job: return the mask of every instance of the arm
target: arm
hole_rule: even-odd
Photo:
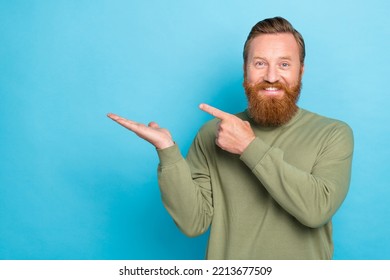
[[[203,103],[200,108],[204,111],[222,120],[217,128],[216,145],[228,152],[238,154],[280,206],[303,224],[309,227],[320,227],[329,221],[344,200],[348,191],[350,179],[353,148],[353,137],[351,129],[345,124],[339,125],[329,133],[326,143],[317,159],[317,161],[310,172],[305,172],[290,164],[284,160],[284,151],[278,148],[270,147],[260,139],[255,137],[249,123],[242,120],[235,116]]]
[[[206,231],[210,224],[213,213],[211,188],[207,165],[202,155],[200,140],[196,138],[189,152],[189,157],[194,159],[191,167],[182,156],[177,146],[174,142],[169,131],[159,127],[156,123],[152,122],[147,126],[121,117],[114,114],[108,114],[108,117],[115,121],[119,124],[135,133],[139,137],[149,142],[156,147],[160,159],[160,163],[158,169],[158,179],[163,202],[166,208],[179,227],[186,235],[193,236],[199,235]]]
[[[188,236],[197,236],[205,232],[208,228],[212,220],[213,212],[212,192],[208,167],[202,151],[201,141],[198,135],[194,141],[190,149],[186,161],[182,156],[177,146],[162,150],[158,150],[160,161],[158,169],[158,180],[164,205],[182,232]]]
[[[339,125],[331,131],[327,138],[325,146],[322,149],[311,172],[306,172],[299,169],[288,163],[284,159],[284,151],[278,148],[274,148],[267,145],[262,140],[257,138],[252,142],[241,156],[242,159],[262,183],[273,198],[288,212],[303,224],[309,227],[319,227],[328,222],[342,203],[348,191],[350,180],[352,155],[353,149],[353,137],[352,132],[348,126],[344,125]]]

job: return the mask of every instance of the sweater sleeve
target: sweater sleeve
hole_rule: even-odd
[[[196,138],[189,151],[187,159],[183,158],[177,145],[166,149],[157,150],[160,161],[158,169],[158,180],[163,203],[165,207],[181,231],[188,236],[197,236],[205,232],[209,227],[213,215],[212,194],[209,174],[207,164],[202,153],[199,139]]]
[[[241,156],[241,158],[252,171],[279,205],[304,225],[313,228],[319,227],[328,222],[340,206],[345,198],[349,188],[351,172],[351,167],[353,148],[353,137],[352,130],[346,124],[341,124],[332,129],[319,153],[311,171],[307,172],[301,170],[284,160],[284,151],[279,148],[269,146],[257,137],[247,148]]]

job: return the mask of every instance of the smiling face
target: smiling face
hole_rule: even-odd
[[[297,110],[296,102],[298,100],[301,87],[301,79],[303,72],[303,66],[300,60],[300,50],[297,42],[291,33],[277,33],[275,34],[264,34],[254,37],[249,44],[248,55],[244,65],[245,80],[244,85],[249,103],[249,111],[255,121],[260,124],[268,126],[276,126],[284,124],[293,117]]]
[[[303,71],[303,67],[300,62],[299,47],[293,35],[289,33],[278,33],[276,34],[265,34],[255,37],[250,43],[248,55],[245,69],[246,77],[246,82],[253,85],[260,82],[267,82],[271,84],[279,83],[289,87],[295,86],[299,83],[299,79]],[[263,89],[258,93],[266,96],[281,97],[284,91],[276,87],[269,86],[269,87]]]

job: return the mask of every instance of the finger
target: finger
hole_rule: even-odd
[[[226,119],[231,118],[232,115],[214,107],[207,104],[200,104],[199,108],[203,111],[212,115],[217,118],[221,119],[222,120]]]
[[[141,125],[138,123],[124,118],[112,113],[107,114],[107,116],[119,124],[135,132],[138,130]]]
[[[133,122],[128,120],[115,114],[110,113],[106,115],[108,116],[108,117],[117,122],[121,124],[124,123],[128,122],[129,123],[135,123]]]
[[[150,122],[148,125],[149,127],[154,128],[159,128],[159,125],[155,122]]]
[[[111,113],[108,113],[107,116],[108,117],[114,120],[117,120],[115,119],[119,118],[119,116],[115,114]]]
[[[110,114],[107,114],[107,117],[111,118],[113,120],[118,122],[121,121],[130,121],[122,117],[112,113],[108,113]]]

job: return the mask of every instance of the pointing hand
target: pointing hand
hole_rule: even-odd
[[[203,111],[212,115],[220,120],[217,127],[216,138],[216,145],[222,149],[231,153],[241,155],[250,143],[255,139],[255,135],[248,121],[244,121],[234,115],[225,112],[209,105],[205,104],[202,104],[198,107]]]

